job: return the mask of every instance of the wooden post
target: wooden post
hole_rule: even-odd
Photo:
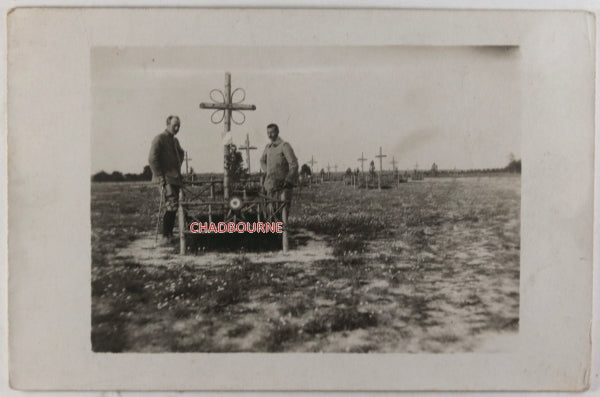
[[[399,182],[397,176],[397,171],[396,167],[397,163],[395,159],[395,157],[394,155],[391,162],[392,166],[392,172],[393,172],[392,176],[395,181],[395,184],[397,188],[399,184]]]
[[[283,232],[282,235],[282,249],[284,253],[287,253],[289,248],[288,243],[287,222],[287,205],[284,205],[282,211]]]
[[[227,159],[229,155],[229,145],[231,142],[226,140],[224,143],[224,166],[223,189],[224,199],[228,201],[229,195],[229,168],[227,164]],[[224,90],[225,102],[227,105],[231,104],[231,76],[228,71],[225,75],[225,92]],[[227,138],[227,135],[230,131],[231,121],[231,107],[224,108],[224,126],[225,138]]]
[[[182,203],[183,201],[183,189],[180,189],[179,194],[178,218],[179,228],[179,234],[180,250],[179,251],[180,255],[184,255],[186,251],[184,229],[185,231],[185,219],[183,207]]]
[[[231,75],[228,71],[225,74],[225,91],[224,89],[225,103],[227,105],[231,105],[232,101],[231,92]],[[225,114],[224,115],[224,120],[225,132],[229,132],[231,124],[231,112],[232,110],[230,106],[226,106],[224,110]]]

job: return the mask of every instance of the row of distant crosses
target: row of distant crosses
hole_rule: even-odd
[[[249,174],[251,173],[250,158],[250,151],[258,148],[250,145],[249,134],[246,134],[246,139],[243,146],[238,148],[246,152],[247,165]],[[379,154],[374,156],[379,159],[378,188],[381,189],[381,174],[383,171],[383,158],[388,157],[382,151],[382,147],[379,147]],[[188,155],[186,150],[184,159],[186,170],[186,174],[190,174],[189,162],[192,160]],[[361,163],[361,171],[365,176],[364,169],[364,163],[369,159],[364,157],[364,152],[361,152],[361,157],[356,160]],[[318,163],[312,155],[311,158],[306,164],[310,164],[311,171],[314,175],[314,165]],[[391,163],[393,172],[398,172],[397,164],[398,163],[393,155]],[[331,167],[328,162],[326,169],[328,174],[331,172]],[[333,164],[333,169],[337,174],[338,168],[337,164]],[[418,162],[415,165],[415,171],[418,170]]]
[[[383,171],[383,163],[382,161],[384,157],[387,157],[387,155],[382,154],[382,146],[379,149],[379,154],[374,157],[379,158],[380,166],[380,171]],[[364,152],[361,152],[361,157],[357,161],[361,162],[361,172],[364,173],[364,162],[369,160],[364,157]],[[314,165],[318,163],[314,158],[314,156],[311,156],[311,160],[306,163],[311,165],[311,171],[313,171]],[[393,156],[391,161],[393,172],[398,170],[396,166],[398,163]],[[327,166],[327,171],[330,172],[330,167],[329,162]],[[337,173],[337,165],[332,166]],[[418,163],[417,165],[416,167],[418,167]]]
[[[249,136],[250,135],[246,134],[245,146],[238,147],[240,150],[244,150],[246,154],[248,169],[248,173],[251,173],[250,164],[250,151],[258,148],[250,145]],[[380,172],[383,171],[383,165],[382,161],[387,155],[382,154],[382,146],[379,149],[379,154],[374,157],[379,158],[380,166]],[[186,150],[184,159],[186,170],[186,174],[190,173],[189,163],[192,159],[188,155]],[[364,173],[364,162],[368,161],[368,159],[364,157],[364,152],[361,152],[361,156],[358,160],[361,164],[361,172]],[[311,172],[315,173],[314,172],[314,165],[318,163],[314,158],[314,156],[311,156],[311,160],[306,163],[311,165]],[[395,157],[392,157],[391,165],[393,171],[398,171],[397,165],[398,163],[395,159]],[[337,174],[338,168],[337,164],[333,165],[334,170]],[[332,168],[328,162],[327,167],[328,174]],[[415,164],[415,170],[419,169],[418,168],[418,163]]]
[[[381,175],[383,171],[383,158],[388,156],[382,153],[382,148],[380,145],[379,150],[379,154],[374,156],[379,159],[378,187],[379,190],[381,190]],[[366,175],[364,171],[364,163],[369,160],[364,157],[364,152],[361,152],[361,156],[358,160],[361,164],[361,173],[364,175],[366,180]],[[395,157],[392,157],[391,165],[394,172],[398,171],[397,165],[398,163],[395,159]],[[311,161],[307,162],[311,167],[311,172],[314,173],[313,169],[315,164],[317,164],[317,160],[314,160],[314,156],[311,156]],[[327,172],[330,173],[330,166],[328,162],[327,168]],[[415,166],[415,171],[419,170],[418,169],[418,162]],[[337,165],[334,165],[335,172],[337,172]]]

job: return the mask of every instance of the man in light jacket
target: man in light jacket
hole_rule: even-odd
[[[260,160],[262,170],[266,173],[263,186],[268,196],[273,199],[285,201],[288,215],[291,203],[293,187],[297,184],[298,176],[298,161],[290,144],[282,140],[279,136],[279,127],[275,124],[269,124],[267,127],[267,132],[270,142],[265,148]],[[282,221],[287,221],[287,218]]]

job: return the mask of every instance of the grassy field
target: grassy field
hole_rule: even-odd
[[[175,249],[151,250],[159,198],[157,187],[143,183],[92,183],[92,342],[94,351],[126,352],[281,352],[447,352],[502,351],[507,344],[502,341],[517,334],[519,313],[520,176],[507,175],[477,178],[439,178],[402,184],[396,190],[357,190],[339,183],[328,183],[295,192],[290,222],[292,251],[287,257],[279,253],[260,254],[239,252],[178,257]]]

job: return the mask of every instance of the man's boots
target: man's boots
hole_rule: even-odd
[[[163,218],[163,236],[167,238],[167,239],[171,239],[172,235],[173,228],[175,223],[176,215],[176,211],[166,211]]]

